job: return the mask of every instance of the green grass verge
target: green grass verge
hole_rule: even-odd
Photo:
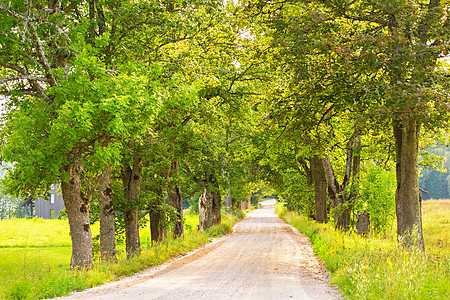
[[[149,232],[148,228],[141,229],[142,254],[129,260],[125,259],[124,245],[118,245],[119,258],[117,263],[104,264],[96,261],[93,269],[85,271],[69,271],[71,248],[67,221],[61,220],[9,220],[0,222],[0,295],[0,299],[42,299],[68,295],[73,291],[79,291],[138,272],[148,267],[160,264],[178,255],[195,249],[214,238],[230,232],[233,225],[240,219],[236,216],[231,214],[223,214],[221,224],[202,232],[197,232],[198,216],[187,213],[185,217],[185,238],[172,239],[170,238],[153,245],[147,243]],[[93,231],[98,230],[94,225]]]
[[[314,252],[324,261],[327,268],[331,272],[332,283],[337,285],[346,298],[353,299],[450,299],[450,268],[448,242],[438,242],[426,244],[429,249],[425,253],[412,249],[407,250],[401,249],[393,236],[377,236],[361,237],[353,233],[344,233],[337,231],[329,224],[320,224],[296,213],[285,211],[279,204],[276,210],[281,218],[309,237],[313,245]],[[448,241],[448,223],[450,211],[444,213],[440,210],[428,209],[424,208],[424,233],[426,241]],[[440,222],[438,216],[446,215],[446,221]]]

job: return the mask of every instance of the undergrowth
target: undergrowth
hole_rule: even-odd
[[[324,261],[326,268],[330,271],[332,283],[337,285],[346,298],[351,299],[450,299],[450,272],[449,249],[445,247],[439,249],[431,245],[429,251],[424,253],[416,249],[401,249],[393,236],[376,236],[362,237],[352,233],[343,233],[334,229],[330,224],[320,224],[296,213],[286,211],[278,204],[277,211],[281,218],[309,237],[313,245],[314,252]],[[430,227],[425,216],[424,221],[424,228]],[[446,226],[445,222],[440,226]]]
[[[69,295],[73,291],[79,291],[138,272],[148,267],[157,265],[169,260],[177,255],[181,255],[202,245],[214,238],[230,232],[232,227],[243,215],[237,216],[227,213],[222,215],[222,223],[202,232],[196,231],[198,215],[187,215],[185,219],[186,224],[184,237],[175,239],[169,238],[152,246],[142,247],[141,255],[126,260],[124,251],[120,251],[117,263],[102,263],[96,260],[94,268],[90,270],[70,271],[68,267],[70,260],[71,247],[50,247],[30,247],[31,241],[27,241],[26,246],[13,249],[11,246],[1,249],[0,260],[1,267],[0,272],[0,299],[37,299],[50,298]],[[55,259],[51,259],[52,263],[47,260],[57,248],[60,253],[55,255]],[[16,258],[12,264],[8,252]],[[122,245],[118,245],[119,251]]]

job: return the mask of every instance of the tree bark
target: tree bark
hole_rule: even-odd
[[[184,233],[183,217],[182,204],[183,202],[180,187],[176,186],[175,185],[168,193],[168,204],[175,208],[177,212],[176,216],[176,220],[174,225],[173,233],[175,237],[181,237]]]
[[[72,245],[71,269],[75,269],[92,268],[93,263],[92,250],[92,239],[89,216],[90,202],[88,198],[84,196],[81,187],[81,181],[80,179],[83,168],[81,161],[77,158],[66,167],[69,176],[69,180],[61,182],[61,186],[64,202],[68,215]]]
[[[239,209],[245,210],[249,208],[249,203],[250,205],[252,193],[251,192],[249,196],[246,201],[241,202],[241,208]]]
[[[216,192],[210,192],[205,189],[199,199],[199,230],[203,230],[209,228],[213,226],[221,223],[221,198],[220,193]]]
[[[177,212],[176,220],[174,230],[173,228],[173,233],[175,237],[179,237],[183,235],[184,231],[183,220],[183,216],[182,205],[183,201],[180,188],[177,184],[175,186],[168,190],[168,204],[175,208]],[[173,161],[171,165],[171,173],[174,172],[178,173],[179,166],[177,161]]]
[[[210,228],[212,225],[212,213],[213,199],[213,195],[206,189],[205,188],[202,194],[199,198],[199,224],[198,229],[200,230],[204,230]]]
[[[328,194],[333,207],[336,210],[334,214],[336,222],[336,228],[343,230],[348,230],[350,226],[350,219],[353,202],[357,195],[358,190],[357,186],[358,186],[360,166],[360,154],[361,145],[359,136],[355,136],[350,139],[347,144],[346,167],[343,183],[340,185],[336,179],[328,154],[324,157],[323,162],[324,170],[326,175],[328,188]],[[350,183],[352,184],[350,191],[351,192],[347,194],[345,190]]]
[[[217,190],[212,193],[213,197],[212,208],[212,225],[216,225],[221,223],[221,211],[222,201],[220,193],[218,192],[218,188],[217,186]]]
[[[358,235],[365,235],[369,232],[370,222],[370,214],[365,211],[362,212],[358,211],[357,215],[356,228]]]
[[[122,176],[124,187],[125,199],[127,199],[128,204],[128,208],[124,213],[125,221],[126,247],[127,257],[129,258],[135,255],[139,255],[140,253],[139,221],[139,211],[140,205],[139,201],[140,197],[141,171],[142,173],[141,159],[138,157],[134,157],[132,163],[132,167],[129,162],[124,164],[124,168],[122,172]]]
[[[336,228],[342,229],[346,230],[349,222],[346,222],[346,217],[350,215],[345,213],[345,209],[340,207],[342,205],[346,202],[344,196],[341,185],[336,180],[329,156],[330,155],[326,155],[323,161],[325,173],[327,178],[328,192],[332,206],[335,208],[334,216],[336,224]]]
[[[311,172],[312,182],[314,183],[315,203],[315,216],[317,221],[321,223],[327,223],[327,184],[326,177],[323,165],[323,160],[317,156],[313,156],[311,159]]]
[[[219,192],[219,186],[217,180],[215,180],[214,175],[207,175],[204,182],[206,186],[210,186],[213,190],[212,192],[209,192],[206,187],[199,199],[199,230],[207,229],[214,225],[221,223],[221,212],[222,200],[221,196]]]
[[[127,210],[124,212],[125,228],[126,244],[126,248],[127,258],[130,258],[136,255],[140,255],[140,247],[139,224],[139,211],[134,209],[132,210]]]
[[[111,183],[111,169],[109,168],[104,170],[100,179],[99,186],[99,195],[100,217],[100,245],[101,259],[104,261],[116,261],[115,229],[115,225],[114,223],[115,215],[112,196]]]
[[[396,152],[396,176],[397,180],[396,199],[397,233],[403,245],[408,246],[416,246],[420,249],[425,250],[424,244],[422,226],[421,202],[420,198],[418,180],[418,142],[420,127],[419,122],[411,117],[406,119],[393,121],[393,128],[395,140]]]
[[[163,216],[161,211],[154,205],[150,205],[149,208],[150,222],[151,238],[152,242],[158,242],[166,238],[167,234],[167,232],[165,228],[161,226],[162,220],[164,216]]]

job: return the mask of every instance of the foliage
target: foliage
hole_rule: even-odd
[[[387,171],[375,165],[369,164],[366,171],[363,176],[361,184],[361,197],[355,207],[355,210],[367,211],[370,216],[370,229],[376,233],[380,233],[388,231],[392,229],[395,218],[395,196],[396,182],[395,173],[391,171]]]
[[[308,236],[313,244],[314,252],[325,261],[325,265],[331,273],[333,283],[337,284],[345,296],[350,299],[447,299],[450,295],[448,291],[450,266],[448,258],[450,254],[448,245],[433,245],[429,255],[415,249],[401,249],[396,242],[395,235],[384,237],[377,235],[365,237],[339,232],[328,224],[319,224],[301,215],[285,211],[279,205],[276,212],[287,222]],[[437,210],[429,210],[425,201],[424,228],[424,238],[428,238],[428,230],[431,221],[435,227],[440,229],[439,234],[441,239],[448,239],[447,224],[433,220],[436,216]]]

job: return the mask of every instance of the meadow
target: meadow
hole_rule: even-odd
[[[423,228],[426,251],[424,253],[416,249],[400,249],[393,226],[393,231],[382,235],[370,235],[362,237],[353,232],[344,233],[336,230],[329,224],[320,224],[296,213],[286,211],[281,205],[277,205],[277,213],[287,222],[308,236],[313,244],[314,252],[324,261],[326,268],[330,271],[332,283],[337,285],[347,299],[450,299],[450,200],[430,200],[423,202]]]
[[[126,260],[125,244],[117,244],[118,262],[109,264],[101,263],[96,255],[95,267],[91,270],[74,272],[70,270],[71,244],[68,221],[64,220],[27,219],[5,220],[0,221],[0,299],[35,299],[50,298],[67,295],[76,290],[82,290],[109,281],[141,271],[147,267],[159,264],[185,252],[195,249],[213,238],[229,232],[236,221],[242,218],[245,214],[234,215],[230,213],[224,213],[222,223],[203,232],[197,232],[198,220],[198,215],[186,213],[184,217],[185,225],[185,238],[174,239],[170,238],[152,245],[150,241],[150,230],[147,226],[140,231],[142,250],[141,256]],[[99,233],[99,226],[97,222],[92,227],[93,237]]]

